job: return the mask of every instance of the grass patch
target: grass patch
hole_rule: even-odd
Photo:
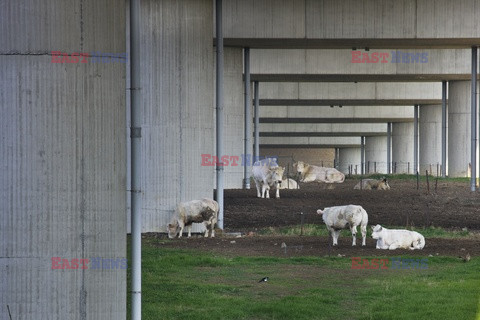
[[[389,180],[416,180],[417,178],[415,174],[385,174],[377,173],[379,174],[358,175],[350,176],[346,176],[346,179],[352,180],[369,179],[380,179],[385,177]],[[447,178],[438,177],[439,181],[446,182],[462,182],[469,183],[471,178],[465,177],[445,177]],[[426,181],[425,171],[424,173],[419,173],[419,181]],[[429,176],[430,182],[435,181],[436,176]]]
[[[447,230],[443,228],[431,226],[426,228],[409,228],[408,230],[416,231],[422,234],[426,238],[470,238],[476,236],[469,231],[457,230]],[[297,236],[301,234],[301,225],[294,225],[296,226],[276,227],[269,227],[258,231],[258,234],[262,235],[281,236]],[[305,224],[303,228],[303,235],[308,236],[329,236],[328,232],[325,225],[309,224]],[[346,229],[341,231],[341,236],[351,236],[350,231]],[[390,229],[405,229],[404,227],[392,226],[384,226]],[[371,229],[369,225],[367,229],[367,237],[371,237]],[[361,237],[360,228],[358,227],[357,237]]]
[[[144,239],[142,253],[142,299],[143,319],[334,319],[470,319],[478,319],[478,312],[480,292],[480,258],[475,257],[468,263],[464,263],[455,258],[441,257],[428,258],[428,270],[351,270],[351,259],[345,258],[307,257],[285,258],[261,257],[236,257],[232,258],[186,250],[164,249],[155,244],[158,240]],[[265,276],[270,276],[269,282],[263,283],[257,281]],[[127,304],[129,320],[130,314],[130,293]],[[130,286],[130,267],[128,277]]]

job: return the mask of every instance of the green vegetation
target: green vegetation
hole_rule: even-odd
[[[480,291],[480,258],[474,257],[468,264],[451,257],[428,257],[428,269],[398,270],[351,270],[351,258],[324,257],[276,258],[268,257],[224,257],[208,253],[162,248],[161,240],[143,239],[142,261],[143,265],[142,299],[143,319],[432,319],[480,319],[479,303]],[[269,282],[257,282],[264,276],[270,276]],[[130,309],[130,295],[126,306]]]
[[[446,230],[441,227],[433,227],[421,228],[409,228],[409,230],[420,232],[426,238],[470,238],[476,236],[468,231],[458,230]],[[259,234],[264,235],[285,235],[289,236],[294,235],[301,235],[302,232],[300,224],[295,226],[277,227],[270,227],[258,231]],[[329,235],[325,225],[309,224],[305,224],[303,228],[303,235],[308,236],[327,236]],[[341,236],[346,236],[350,237],[351,235],[349,230],[341,230]],[[405,227],[391,226],[384,226],[390,229],[405,229]],[[369,225],[367,229],[367,237],[371,237],[371,229]],[[359,226],[358,229],[357,237],[361,236],[360,230]]]

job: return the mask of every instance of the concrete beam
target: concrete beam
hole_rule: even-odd
[[[441,99],[260,99],[259,102],[261,106],[296,106],[300,107],[309,106],[348,106],[404,106],[417,104],[426,105],[436,105],[441,104]]]
[[[251,81],[268,82],[434,82],[449,81],[462,80],[466,81],[471,79],[471,75],[466,73],[451,74],[443,73],[428,74],[424,73],[414,74],[313,74],[269,73],[258,73],[254,74],[251,74]],[[480,80],[480,75],[476,77]]]
[[[379,118],[299,118],[283,117],[285,118],[277,117],[279,118],[271,117],[264,117],[259,119],[260,123],[289,123],[293,124],[298,123],[349,123],[377,123],[400,122],[413,122],[413,118],[387,118],[383,117]]]
[[[388,1],[349,0],[341,1],[289,0],[278,2],[267,0],[246,1],[242,0],[226,0],[224,6],[224,22],[226,45],[248,46],[253,48],[256,44],[271,47],[305,47],[314,45],[321,48],[356,47],[384,48],[417,47],[421,48],[434,47],[450,48],[455,46],[469,48],[473,45],[480,43],[480,29],[477,18],[480,14],[480,8],[475,0],[464,0],[461,4],[447,0],[427,0],[418,2],[414,0]]]

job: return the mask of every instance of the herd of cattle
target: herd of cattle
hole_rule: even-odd
[[[208,237],[209,227],[211,234],[214,238],[214,227],[217,221],[219,206],[216,201],[209,199],[203,199],[180,203],[177,208],[168,227],[168,238],[182,237],[184,226],[188,227],[188,237],[190,237],[192,223],[204,223],[206,229],[204,237]],[[357,227],[360,226],[362,237],[362,246],[366,245],[368,214],[360,205],[344,205],[324,208],[324,210],[318,209],[316,213],[321,215],[324,222],[333,239],[333,246],[338,245],[338,238],[342,229],[350,228],[353,240],[352,246],[356,246],[356,239]],[[279,189],[298,189],[298,183],[292,178],[283,179],[284,168],[278,165],[275,158],[268,158],[255,162],[252,172],[257,187],[257,197],[268,198],[272,186],[276,191],[276,198],[280,198]],[[406,230],[400,230],[388,229],[377,224],[372,230],[372,238],[377,240],[376,248],[393,250],[400,248],[413,250],[425,247],[425,238],[417,232]],[[335,169],[315,166],[299,161],[293,165],[300,182],[307,182],[342,183],[345,178],[344,174]],[[387,179],[364,179],[353,188],[369,190],[375,189],[386,190],[390,189]]]

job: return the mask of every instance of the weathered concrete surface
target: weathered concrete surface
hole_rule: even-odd
[[[141,42],[142,64],[142,96],[144,108],[142,135],[143,144],[142,153],[144,160],[142,164],[143,196],[143,232],[165,231],[175,207],[179,202],[213,196],[215,166],[202,166],[202,154],[214,155],[214,72],[214,53],[211,38],[211,31],[213,27],[213,13],[212,2],[192,0],[184,1],[168,0],[170,1],[142,1],[142,37]],[[195,225],[194,232],[200,231],[201,227]]]
[[[457,81],[449,83],[448,127],[448,176],[453,177],[466,177],[470,175],[470,171],[469,167],[471,160],[471,81]]]
[[[414,132],[414,128],[413,123],[392,123],[392,163],[393,161],[392,172],[395,173],[413,173],[414,159],[413,150]]]
[[[430,106],[419,106],[419,169],[421,174],[425,174],[425,171],[428,170],[430,174],[437,175],[441,174],[440,168],[442,152],[442,105],[432,105]]]
[[[368,137],[368,135],[365,139],[365,173],[387,173],[387,136],[377,137]],[[386,124],[383,125],[386,131]]]
[[[114,3],[110,1],[70,2],[52,0],[43,2],[31,1],[11,1],[2,3],[0,13],[0,92],[0,137],[0,287],[0,318],[9,319],[7,305],[13,319],[126,319],[126,266],[94,265],[93,258],[112,259],[125,262],[126,254],[125,194],[126,186],[125,62],[95,63],[90,59],[85,63],[52,63],[51,51],[61,51],[67,53],[125,53],[125,2]],[[71,269],[57,270],[51,262],[54,257],[68,259]],[[90,259],[85,269],[71,264],[73,259]]]
[[[357,147],[353,147],[349,148],[339,148],[339,166],[338,170],[346,174],[359,174],[361,166],[361,148]]]

